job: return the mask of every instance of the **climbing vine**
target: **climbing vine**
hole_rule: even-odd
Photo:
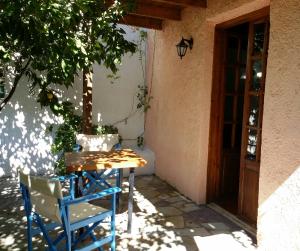
[[[63,121],[60,125],[52,124],[46,129],[50,133],[54,133],[54,140],[51,149],[52,154],[57,155],[57,160],[55,167],[56,172],[63,175],[65,171],[64,153],[72,151],[76,142],[76,135],[82,132],[82,117],[76,114],[74,105],[70,102],[57,103],[55,99],[57,95],[54,91],[48,91],[39,95],[39,102],[42,104],[49,101],[54,100],[53,105],[55,105],[54,114],[61,117]],[[141,30],[139,33],[139,39],[137,42],[137,51],[143,76],[142,82],[138,85],[138,89],[133,100],[137,97],[137,104],[134,110],[134,106],[128,116],[109,125],[92,125],[92,132],[94,135],[107,134],[118,134],[118,130],[117,125],[121,123],[125,123],[139,111],[146,113],[150,107],[150,100],[153,98],[148,91],[145,74],[145,48],[143,47],[147,38],[147,33]],[[143,133],[136,138],[138,148],[144,146]],[[107,78],[111,79],[117,79],[118,77],[114,76]],[[120,135],[119,142],[121,143],[123,139]]]
[[[116,121],[113,125],[117,125],[121,123],[125,123],[139,111],[143,111],[146,115],[147,112],[151,107],[150,103],[153,98],[153,96],[151,96],[151,92],[148,89],[146,77],[145,72],[145,65],[146,53],[145,46],[147,38],[147,31],[136,28],[135,30],[140,33],[139,34],[139,38],[137,42],[136,41],[137,46],[136,49],[137,49],[136,53],[138,53],[138,57],[142,74],[142,80],[138,87],[137,91],[133,100],[133,102],[136,97],[137,99],[137,103],[136,107],[132,109],[128,116],[127,116],[120,120]],[[137,143],[137,146],[141,148],[143,147],[145,142],[144,139],[144,132],[143,132],[135,139]]]

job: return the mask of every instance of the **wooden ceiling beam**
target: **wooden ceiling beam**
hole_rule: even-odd
[[[181,10],[187,6],[202,7],[207,7],[207,0],[136,0],[136,4],[134,9],[127,15],[118,22],[120,23],[140,27],[152,29],[161,30],[162,28],[162,24],[163,20],[181,20]],[[108,5],[112,4],[113,0],[107,0]],[[124,3],[128,0],[122,0]]]
[[[131,14],[148,17],[156,18],[161,19],[180,20],[181,20],[181,10],[179,7],[175,8],[174,7],[170,8],[171,7],[160,6],[148,3],[144,3],[138,2],[135,8]]]
[[[207,6],[207,0],[155,0],[152,2],[157,2],[169,4],[184,6],[188,6],[201,7],[206,8]]]
[[[140,16],[132,14],[129,14],[122,18],[119,22],[120,23],[127,25],[131,25],[139,27],[141,27],[158,30],[162,30],[162,21],[161,19],[148,17]]]

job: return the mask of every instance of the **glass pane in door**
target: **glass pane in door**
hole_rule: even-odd
[[[236,147],[240,147],[241,146],[242,134],[242,125],[243,124],[240,123],[236,124],[236,126],[235,131],[236,129],[235,136],[236,136],[235,139],[235,145]]]
[[[247,57],[247,51],[248,43],[248,39],[242,39],[241,44],[240,59],[240,63],[246,65]]]
[[[238,123],[242,123],[243,117],[244,100],[244,96],[243,95],[239,95],[238,97],[237,104],[237,111],[236,122]]]
[[[248,122],[250,126],[257,126],[259,113],[259,96],[252,96],[251,94],[250,98],[249,107],[249,120]]]
[[[239,82],[238,91],[240,94],[244,94],[245,83],[246,77],[246,71],[245,67],[241,67],[240,70],[240,77]]]
[[[238,38],[234,37],[229,37],[228,42],[227,59],[227,63],[230,64],[236,64],[237,60],[238,52]]]
[[[254,62],[253,60],[252,71],[252,77],[251,90],[258,91],[260,90],[261,86],[261,82],[263,74],[262,71],[262,60],[255,60]]]
[[[249,160],[256,160],[256,156],[257,140],[257,131],[255,130],[249,129],[248,132],[248,139],[247,150],[247,154],[246,158]]]
[[[260,23],[258,24],[254,24],[254,39],[253,54],[259,54],[263,52],[264,44],[265,29],[266,25],[265,23]]]
[[[234,92],[235,82],[235,74],[236,72],[235,67],[227,67],[226,70],[226,92],[228,93],[232,93]]]
[[[233,115],[233,105],[234,97],[232,96],[226,96],[225,99],[224,117],[224,121],[228,122],[231,121],[232,121]]]
[[[226,148],[230,148],[231,146],[232,129],[232,125],[230,124],[224,124],[223,133],[223,147]]]

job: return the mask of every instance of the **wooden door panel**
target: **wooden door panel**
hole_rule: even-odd
[[[220,187],[219,200],[223,203],[227,200],[232,200],[234,205],[234,211],[237,212],[237,202],[239,187],[239,178],[240,160],[241,146],[242,128],[243,110],[244,94],[245,78],[244,80],[245,73],[247,48],[248,24],[244,24],[239,26],[234,27],[226,31],[225,50],[226,50],[225,55],[222,87],[223,93],[222,97],[223,111],[221,119],[223,128],[222,133],[222,146],[220,176]]]
[[[224,151],[223,163],[222,172],[222,179],[223,179],[221,183],[222,185],[221,190],[222,192],[221,197],[223,194],[228,195],[237,196],[236,192],[238,191],[239,187],[239,175],[240,155],[240,150],[236,148],[235,152],[234,150],[227,151],[229,152]]]
[[[269,27],[269,18],[265,18],[254,22],[250,22],[249,27],[249,36],[246,72],[246,79],[244,101],[243,126],[242,142],[240,168],[239,208],[239,214],[250,222],[256,223],[257,217],[258,198],[261,145],[261,139],[263,115],[263,109],[266,71],[268,45]]]
[[[244,195],[243,193],[244,199],[244,205],[242,208],[242,213],[241,211],[242,216],[252,223],[255,224],[256,222],[258,205],[258,201],[257,197],[258,193],[258,189],[259,173],[250,169],[245,169],[244,172],[244,179],[243,186]]]
[[[207,202],[218,202],[221,196],[223,188],[227,185],[222,186],[222,180],[233,179],[229,174],[231,167],[229,162],[235,162],[235,157],[228,152],[224,159],[224,150],[233,146],[238,146],[237,142],[241,143],[239,147],[241,151],[240,158],[239,196],[238,205],[238,214],[248,220],[252,219],[256,221],[258,194],[258,187],[260,159],[261,132],[263,104],[263,97],[256,100],[249,101],[249,95],[260,97],[264,95],[265,73],[267,60],[268,34],[268,21],[265,17],[269,15],[269,7],[260,10],[216,26],[215,35],[213,77],[209,142],[209,146],[207,182]],[[242,62],[247,60],[247,64],[240,66],[239,73],[234,67],[236,55],[232,55],[231,59],[226,62],[226,55],[228,31],[242,24],[251,24],[252,31],[245,31],[248,35],[252,34],[240,56]],[[229,97],[235,89],[236,80],[229,83],[230,79],[239,79],[240,83],[238,91],[242,94],[233,102],[238,102],[237,108],[244,108],[241,113],[239,110],[236,117],[225,122],[224,117],[225,91]],[[252,107],[257,107],[258,114],[252,111],[251,124],[249,124],[249,102]],[[252,138],[248,140],[248,132],[250,128],[258,133],[256,139]],[[236,137],[235,127],[242,132],[242,138]],[[225,78],[225,71],[229,73],[228,78]],[[224,145],[224,138],[230,145]],[[247,148],[249,144],[249,153],[247,157]],[[263,69],[261,77],[259,69]],[[237,115],[242,114],[242,118]],[[255,60],[261,60],[256,63]]]

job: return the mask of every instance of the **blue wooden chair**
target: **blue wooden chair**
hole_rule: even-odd
[[[26,175],[20,172],[20,183],[27,221],[28,250],[32,251],[32,237],[38,234],[42,233],[48,245],[48,250],[55,251],[61,250],[57,246],[63,240],[65,240],[65,248],[62,250],[73,251],[103,250],[103,245],[110,245],[110,250],[115,250],[115,220],[116,194],[121,190],[116,187],[104,190],[98,193],[92,194],[78,198],[74,198],[74,176],[67,177],[70,181],[70,194],[63,196],[61,182],[65,178],[60,178],[50,179],[42,177]],[[110,233],[98,239],[94,233],[95,228],[99,226],[105,219],[109,219],[110,227]],[[107,196],[111,196],[110,208],[107,209],[88,203],[89,201],[102,198]],[[48,232],[57,227],[61,227],[63,231],[53,240],[50,237]],[[88,238],[91,238],[92,242],[87,243],[84,247],[77,245]],[[45,218],[50,219],[51,223],[45,225]]]
[[[110,170],[82,172],[82,176],[87,178],[89,182],[85,183],[86,184],[80,186],[82,195],[89,194],[94,193],[94,192],[113,187],[117,187],[121,188],[122,184],[122,169],[110,169]],[[119,139],[119,135],[117,134],[90,135],[83,134],[77,134],[76,137],[76,149],[80,149],[80,151],[110,151],[113,149],[120,148]],[[119,204],[119,195],[117,195],[117,204]]]

